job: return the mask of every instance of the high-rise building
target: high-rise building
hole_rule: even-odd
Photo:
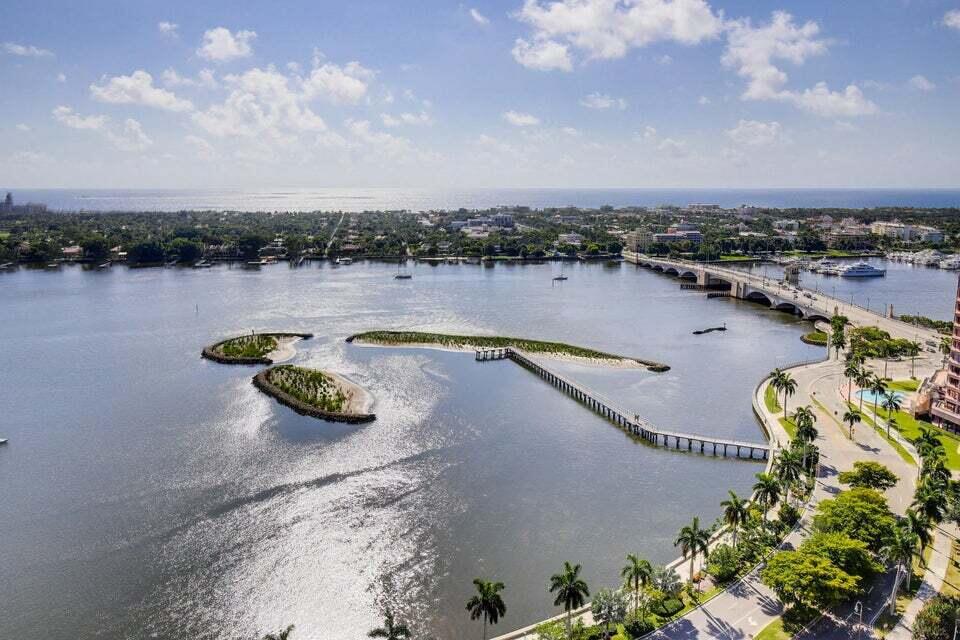
[[[960,431],[960,279],[958,279],[958,286],[952,336],[951,347],[946,367],[946,383],[942,389],[940,398],[933,401],[931,408],[932,419],[935,424],[952,431]]]
[[[13,207],[13,197],[11,192],[7,192],[4,200],[2,204],[0,204],[0,211],[4,212],[8,212],[12,211]]]

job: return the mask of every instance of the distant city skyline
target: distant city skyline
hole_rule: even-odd
[[[14,0],[7,5],[0,45],[0,188],[372,187],[955,187],[959,185],[960,1],[860,3],[784,0],[775,4],[694,0],[517,0],[486,2],[289,2],[243,6],[229,2],[95,5]]]

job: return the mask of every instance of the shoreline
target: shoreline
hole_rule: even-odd
[[[531,351],[512,344],[504,344],[529,358],[544,358],[557,361],[563,361],[591,366],[630,369],[646,369],[653,372],[664,372],[670,369],[668,365],[653,361],[611,354],[607,357],[580,356],[559,351]],[[491,348],[487,346],[469,342],[469,338],[511,340],[495,336],[455,336],[459,338],[465,338],[459,346],[433,342],[410,342],[367,338],[362,334],[355,334],[344,339],[348,343],[366,347],[419,348],[462,353],[474,352],[478,349]]]
[[[340,422],[356,424],[370,422],[376,419],[376,414],[367,412],[372,405],[373,398],[367,391],[358,385],[338,374],[324,370],[316,370],[331,378],[337,387],[347,398],[343,410],[338,412],[326,411],[295,398],[270,382],[269,374],[275,367],[271,367],[256,374],[252,379],[252,383],[257,389],[298,413],[307,416],[333,422]]]
[[[270,365],[291,359],[297,354],[292,345],[300,340],[305,340],[313,337],[313,333],[277,332],[263,332],[254,335],[274,337],[277,341],[277,348],[261,357],[236,357],[228,356],[219,351],[219,347],[226,343],[239,338],[247,337],[247,335],[229,337],[204,347],[200,357],[222,364],[255,365]]]

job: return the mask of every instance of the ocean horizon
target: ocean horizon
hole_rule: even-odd
[[[55,211],[143,211],[167,212],[185,210],[276,211],[337,211],[354,212],[395,210],[420,211],[522,206],[537,208],[570,206],[583,208],[674,205],[683,206],[692,203],[709,203],[732,209],[742,205],[773,208],[864,208],[896,206],[930,208],[960,207],[960,188],[924,189],[848,188],[776,188],[772,189],[704,188],[488,188],[466,189],[368,188],[278,188],[255,190],[231,189],[3,189],[12,192],[16,204],[40,203]]]

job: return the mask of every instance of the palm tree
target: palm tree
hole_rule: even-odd
[[[872,380],[872,376],[868,369],[862,366],[855,380],[858,386],[861,390],[868,389]],[[863,408],[863,394],[859,393],[859,410],[862,414]]]
[[[842,420],[849,425],[849,435],[850,439],[853,439],[853,433],[854,425],[862,421],[861,415],[858,411],[854,410],[847,410],[843,416]]]
[[[797,381],[788,373],[784,372],[780,388],[783,393],[784,398],[783,402],[784,418],[787,418],[787,398],[795,394],[797,387]]]
[[[922,562],[925,549],[932,541],[933,536],[931,530],[933,526],[929,519],[912,508],[906,510],[903,526],[907,532],[914,536],[919,544],[919,553]]]
[[[276,633],[269,633],[264,636],[262,640],[288,640],[291,633],[294,628],[294,625],[289,625],[284,629]]]
[[[843,375],[848,379],[848,391],[847,398],[848,402],[852,400],[852,384],[859,374],[859,367],[857,363],[849,359],[845,367]]]
[[[872,375],[868,384],[870,389],[874,396],[874,412],[876,416],[878,413],[878,405],[881,397],[885,395],[887,390],[886,383],[878,376]]]
[[[889,359],[891,356],[891,350],[886,342],[881,342],[877,348],[878,352],[877,354],[879,358],[883,359],[884,364],[884,368],[883,379],[888,379],[887,372]]]
[[[918,514],[933,523],[940,523],[946,515],[947,509],[947,500],[946,493],[942,487],[930,482],[924,481],[917,488],[911,508],[915,508]]]
[[[950,354],[952,350],[952,341],[950,337],[942,337],[940,341],[939,349],[941,354],[943,355],[943,366],[946,366],[947,359]]]
[[[486,581],[477,577],[472,581],[478,592],[468,600],[466,608],[470,613],[470,619],[475,620],[482,617],[483,621],[483,639],[486,640],[486,628],[488,620],[491,624],[496,624],[501,616],[505,615],[506,608],[499,592],[506,588],[502,582]]]
[[[923,483],[937,488],[941,491],[946,492],[952,477],[951,473],[946,467],[942,457],[936,456],[931,456],[924,459],[920,469],[920,477]]]
[[[769,386],[774,389],[776,398],[783,389],[783,382],[786,375],[783,371],[777,368],[770,374],[771,381]]]
[[[776,478],[769,473],[761,472],[756,475],[757,481],[753,487],[757,500],[763,508],[764,512],[764,527],[766,527],[766,515],[770,508],[776,505],[780,497],[780,485]]]
[[[915,378],[915,360],[916,356],[920,354],[921,348],[921,344],[912,341],[907,344],[907,349],[911,359],[911,379]]]
[[[922,459],[925,459],[930,456],[944,455],[944,448],[942,443],[934,430],[920,427],[921,434],[912,441]]]
[[[388,640],[398,640],[411,637],[411,633],[408,627],[402,622],[395,622],[393,613],[388,606],[385,613],[385,618],[383,627],[379,627],[372,630],[366,635],[371,638],[384,638]]]
[[[912,574],[911,568],[913,555],[916,551],[917,536],[905,527],[897,526],[893,531],[885,546],[881,550],[882,556],[889,562],[897,563],[897,571],[890,599],[890,614],[895,616],[896,596],[899,586],[901,573],[906,566],[908,573],[908,582],[907,587],[909,591]]]
[[[697,555],[701,553],[706,557],[709,555],[708,546],[710,535],[708,531],[700,528],[698,517],[694,517],[691,525],[685,526],[680,530],[678,537],[674,542],[674,546],[680,546],[683,558],[686,558],[689,553],[690,557],[690,582],[693,583],[694,567]]]
[[[805,467],[805,460],[798,453],[792,450],[782,450],[774,464],[774,473],[784,489],[785,499],[785,503],[789,504],[790,487],[801,478]]]
[[[737,549],[737,542],[738,530],[741,525],[745,523],[748,517],[748,508],[749,500],[740,498],[734,491],[728,489],[729,499],[721,502],[721,507],[723,507],[723,517],[725,522],[731,527],[733,535],[733,547]]]
[[[813,426],[816,421],[816,417],[810,406],[803,406],[796,409],[793,416],[794,423],[797,428],[797,437],[802,441],[807,442],[811,442],[817,437],[817,431]]]
[[[628,564],[623,567],[621,571],[621,576],[625,582],[634,592],[634,611],[636,612],[639,608],[640,587],[648,584],[651,578],[652,568],[651,564],[645,559],[641,558],[634,554],[628,554],[627,557]]]
[[[554,606],[563,606],[567,615],[566,623],[567,637],[571,638],[572,610],[582,606],[589,595],[589,589],[587,583],[578,576],[581,569],[581,564],[572,565],[568,561],[564,563],[563,571],[550,577],[549,593],[556,593]]]
[[[899,411],[902,407],[899,394],[892,391],[889,391],[884,394],[884,399],[882,405],[887,412],[887,418],[889,419],[893,411]]]

